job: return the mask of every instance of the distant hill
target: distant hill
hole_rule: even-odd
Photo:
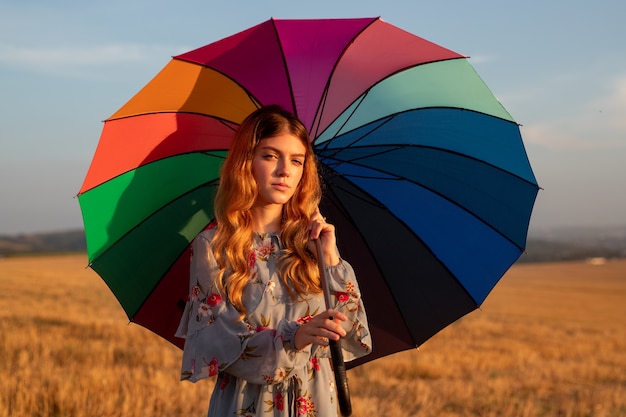
[[[526,253],[521,256],[518,262],[544,262],[578,260],[593,258],[626,258],[626,226],[615,226],[613,227],[564,227],[546,228],[538,230],[531,230],[527,243]]]
[[[526,247],[526,253],[521,256],[518,262],[541,262],[570,261],[593,258],[626,258],[626,226],[598,227],[580,227],[556,227],[531,230],[528,235],[528,241]]]
[[[566,242],[537,239],[529,239],[527,243],[526,252],[522,254],[518,261],[520,263],[568,261],[583,260],[593,258],[621,258],[626,257],[626,244],[622,247],[618,247],[607,245],[588,244],[572,242]]]
[[[83,230],[74,230],[68,231],[44,233],[22,234],[10,236],[0,236],[0,256],[4,256],[26,254],[49,253],[82,252],[86,251],[86,242]]]
[[[600,228],[555,228],[530,231],[525,252],[517,262],[521,263],[583,260],[591,258],[626,258],[626,226],[622,227]],[[0,256],[13,256],[23,254],[52,253],[82,252],[87,251],[84,230],[60,231],[59,232],[24,234],[9,236],[0,236]]]

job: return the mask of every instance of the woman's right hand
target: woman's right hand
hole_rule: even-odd
[[[329,309],[315,316],[309,321],[300,325],[295,334],[294,341],[294,346],[298,351],[311,344],[323,346],[328,346],[328,340],[333,340],[337,341],[342,337],[346,335],[346,331],[340,326],[340,321],[346,321],[347,317],[342,313],[336,310]]]

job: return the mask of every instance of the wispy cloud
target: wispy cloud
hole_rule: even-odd
[[[166,45],[132,44],[111,44],[87,46],[67,45],[45,46],[25,46],[0,42],[0,66],[8,67],[33,72],[69,76],[79,76],[95,69],[99,69],[149,63],[160,63],[165,62],[172,56],[187,49],[183,47]]]
[[[32,66],[36,67],[38,66],[99,65],[141,60],[147,54],[137,45],[107,45],[96,47],[73,47],[69,46],[47,47],[23,47],[15,45],[5,44],[0,44],[0,61],[7,65]]]
[[[611,83],[608,94],[593,99],[578,108],[575,112],[542,122],[526,124],[523,129],[524,138],[526,142],[542,146],[549,149],[560,150],[607,149],[618,147],[622,148],[626,147],[626,86],[626,74],[615,78]]]

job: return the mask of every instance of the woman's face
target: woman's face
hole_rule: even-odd
[[[283,205],[293,196],[302,177],[305,159],[306,147],[299,138],[288,133],[284,133],[260,140],[254,152],[252,164],[252,174],[257,183],[258,191],[255,206]]]

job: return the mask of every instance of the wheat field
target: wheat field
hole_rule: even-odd
[[[447,416],[523,417],[546,416],[626,416],[626,259],[597,266],[581,263],[524,264],[514,266],[496,287],[481,308],[448,327],[417,349],[374,361],[348,372],[354,417]],[[178,381],[180,350],[139,326],[130,323],[105,284],[87,266],[84,254],[0,259],[0,416],[83,417],[205,416],[213,382],[205,380],[196,384]]]

